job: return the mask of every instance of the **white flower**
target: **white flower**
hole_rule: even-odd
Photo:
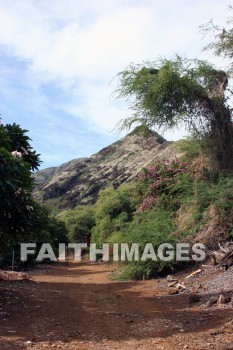
[[[17,158],[21,158],[22,157],[22,153],[17,151],[14,151],[10,153],[14,156],[13,157]]]

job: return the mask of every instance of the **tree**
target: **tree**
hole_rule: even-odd
[[[13,123],[12,125],[10,124],[6,124],[3,128],[5,131],[8,138],[8,141],[5,147],[11,152],[18,152],[18,156],[22,157],[25,162],[29,164],[30,168],[31,171],[37,170],[41,162],[39,158],[40,154],[38,154],[33,150],[31,145],[30,144],[31,139],[25,134],[29,131],[21,128],[19,124]]]
[[[131,107],[134,111],[134,115],[122,122],[121,128],[130,127],[134,122],[150,126],[163,127],[169,129],[184,123],[188,130],[194,131],[205,143],[208,153],[212,159],[213,165],[221,169],[231,169],[233,165],[232,155],[233,149],[233,140],[232,107],[229,102],[232,92],[228,87],[228,80],[232,77],[233,71],[233,17],[230,17],[224,27],[214,24],[212,20],[205,25],[201,26],[201,31],[205,35],[213,32],[214,40],[203,49],[213,51],[216,56],[221,56],[230,60],[230,68],[225,71],[216,68],[206,61],[181,59],[178,55],[174,60],[161,59],[156,62],[149,62],[139,65],[132,64],[118,75],[119,85],[116,91],[118,97],[134,98],[131,103]]]
[[[131,102],[131,107],[134,112],[133,116],[129,117],[121,123],[121,128],[125,128],[129,127],[134,123],[143,124],[149,127],[157,126],[161,128],[170,129],[183,123],[187,129],[193,131],[200,137],[205,140],[208,151],[214,161],[214,165],[225,169],[233,166],[232,156],[233,148],[233,129],[231,109],[226,91],[228,84],[228,76],[226,72],[220,70],[216,70],[212,65],[205,61],[183,59],[178,56],[174,60],[161,59],[155,62],[149,62],[137,65],[132,64],[125,70],[118,74],[119,81],[119,85],[116,91],[117,97],[134,98]]]
[[[33,181],[31,171],[37,168],[40,163],[39,156],[32,148],[29,142],[30,140],[26,134],[27,130],[22,129],[18,124],[8,124],[5,126],[1,125],[0,128],[0,235],[1,247],[9,245],[12,241],[16,241],[33,227],[32,220],[34,216],[33,211],[36,205],[32,197]]]
[[[4,254],[3,264],[8,264],[12,257],[12,249],[16,255],[16,262],[19,261],[20,242],[37,242],[37,250],[43,242],[51,243],[56,252],[58,252],[58,243],[65,243],[68,241],[67,236],[67,230],[64,223],[51,216],[49,210],[35,201],[32,194],[33,189],[33,185],[32,171],[38,168],[40,162],[39,155],[32,148],[30,144],[30,139],[26,134],[28,131],[15,124],[0,125],[0,252]]]
[[[207,24],[200,26],[201,30],[204,35],[205,36],[212,33],[214,37],[214,41],[207,45],[204,49],[205,50],[209,50],[213,51],[216,56],[223,56],[223,57],[231,60],[231,65],[232,65],[233,53],[233,30],[232,26],[233,22],[233,17],[230,17],[227,21],[226,25],[223,27],[220,26],[215,24],[212,19],[211,22],[210,20]],[[229,6],[229,9],[232,10],[232,6]]]

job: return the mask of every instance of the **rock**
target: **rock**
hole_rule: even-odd
[[[179,281],[171,281],[173,282],[168,282],[168,288],[175,287],[178,282]]]
[[[189,302],[192,303],[196,303],[200,302],[201,296],[197,294],[193,294],[189,295]]]
[[[175,287],[178,291],[178,292],[182,292],[187,289],[183,284],[179,283],[177,283]]]
[[[177,289],[175,288],[169,288],[168,291],[169,296],[170,295],[174,295],[179,293]]]
[[[167,281],[170,282],[174,282],[178,283],[178,279],[177,279],[173,276],[172,275],[168,275],[167,277]]]
[[[207,301],[206,306],[206,307],[210,307],[217,303],[218,301],[218,297],[214,296],[213,296]]]
[[[231,299],[231,297],[229,296],[224,296],[223,294],[219,296],[217,303],[219,305],[223,304],[230,303]]]
[[[224,328],[224,332],[232,334],[230,333],[233,333],[233,323],[229,324],[231,323],[229,323],[225,325]]]
[[[218,305],[223,304],[225,304],[226,303],[224,295],[220,295],[217,301],[217,303]]]
[[[226,344],[223,348],[223,350],[233,350],[233,342]]]
[[[35,281],[32,277],[32,276],[26,273],[20,272],[0,270],[0,280],[13,281],[19,281],[24,280],[31,281],[35,282]]]

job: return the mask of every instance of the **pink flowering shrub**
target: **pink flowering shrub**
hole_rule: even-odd
[[[155,198],[151,196],[149,197],[147,197],[143,199],[140,205],[136,211],[138,213],[139,213],[153,206],[155,202]]]
[[[138,190],[142,198],[141,203],[136,212],[141,212],[154,206],[158,197],[164,195],[174,195],[179,186],[179,182],[181,182],[181,177],[188,177],[191,175],[189,163],[181,161],[175,157],[175,158],[171,160],[167,160],[163,163],[159,163],[153,166],[149,166],[145,168],[138,174],[136,179],[138,186]]]

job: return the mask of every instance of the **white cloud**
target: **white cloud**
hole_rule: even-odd
[[[1,9],[1,19],[0,42],[11,47],[13,53],[20,57],[27,59],[31,62],[31,68],[37,72],[46,73],[46,78],[66,80],[73,80],[78,78],[101,79],[105,76],[113,73],[117,67],[127,64],[129,58],[136,59],[140,59],[141,53],[146,50],[145,39],[148,35],[149,23],[151,19],[150,13],[148,9],[140,7],[130,8],[126,7],[116,11],[102,15],[96,18],[92,22],[85,26],[80,26],[81,18],[79,18],[75,21],[71,21],[61,27],[53,28],[53,16],[48,23],[44,18],[43,12],[40,17],[36,9],[27,15],[29,19],[26,22],[23,14],[15,11],[4,8]]]
[[[111,102],[109,97],[115,85],[108,85],[111,79],[131,62],[140,62],[144,60],[153,60],[159,55],[170,55],[175,52],[185,53],[189,56],[197,55],[200,49],[204,44],[198,34],[198,25],[205,23],[212,17],[216,18],[216,22],[224,22],[228,1],[209,0],[205,2],[200,0],[192,1],[177,0],[168,2],[157,0],[88,0],[84,2],[73,0],[42,0],[38,1],[28,0],[0,0],[0,15],[1,19],[0,36],[0,45],[14,57],[27,62],[27,81],[31,90],[22,100],[32,109],[41,108],[49,120],[50,109],[68,113],[74,115],[87,123],[87,127],[102,133],[109,133],[119,120],[127,115],[126,106]],[[47,97],[43,91],[43,85],[51,83],[64,90],[64,94],[68,96],[67,101],[57,101],[55,95],[52,100]]]
[[[81,14],[86,12],[87,8],[73,4],[78,14],[76,20],[69,11],[65,23],[61,26],[54,27],[54,20],[50,9],[51,18],[42,10],[33,7],[32,2],[22,2],[23,7],[1,6],[1,19],[0,42],[8,47],[14,55],[28,61],[31,77],[35,83],[52,81],[70,91],[70,105],[66,105],[67,111],[78,111],[81,118],[87,118],[101,132],[110,131],[122,114],[119,108],[110,103],[109,96],[111,92],[109,82],[116,73],[131,61],[141,60],[146,49],[151,19],[149,9],[140,6],[132,7],[124,6],[118,9],[115,2],[111,2],[114,6],[114,11],[107,7],[107,11],[100,14],[83,24]],[[56,13],[57,24],[63,17],[64,1],[57,4],[62,7]],[[25,13],[29,19],[25,21]]]

